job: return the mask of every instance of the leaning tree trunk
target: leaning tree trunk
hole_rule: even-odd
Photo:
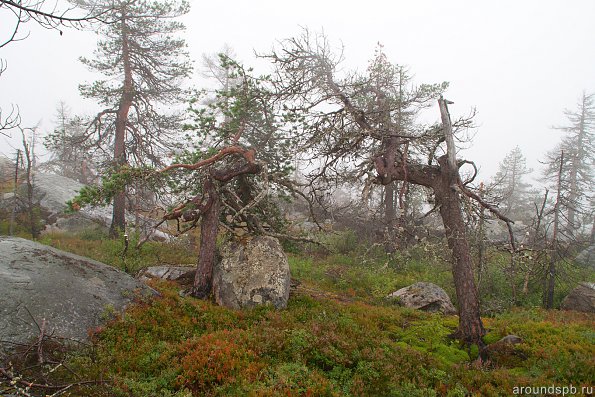
[[[477,344],[480,348],[484,346],[482,339],[485,332],[480,316],[480,309],[478,292],[475,283],[473,266],[462,213],[458,191],[452,183],[451,174],[447,161],[443,158],[441,164],[441,181],[440,186],[436,186],[434,190],[437,201],[440,205],[440,212],[445,229],[449,247],[452,253],[452,270],[459,310],[459,327],[454,335],[468,345]]]
[[[486,333],[481,320],[480,313],[479,297],[475,282],[472,261],[463,218],[458,190],[460,181],[459,171],[456,159],[456,151],[451,121],[447,106],[448,102],[441,97],[439,101],[443,130],[447,147],[447,155],[439,158],[440,170],[440,176],[434,185],[434,192],[440,206],[440,212],[444,225],[449,246],[452,250],[453,262],[452,269],[459,310],[459,327],[455,335],[468,344],[476,344],[481,348],[485,345],[482,338]]]

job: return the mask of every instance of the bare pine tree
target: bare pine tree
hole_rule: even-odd
[[[277,66],[278,88],[292,104],[295,114],[295,122],[300,124],[301,147],[313,152],[322,164],[316,179],[348,162],[364,160],[360,166],[364,171],[375,174],[374,182],[385,186],[394,181],[406,182],[427,187],[433,191],[442,217],[453,259],[452,267],[460,315],[459,328],[455,335],[468,344],[484,345],[482,338],[485,332],[480,316],[478,293],[475,284],[473,268],[460,201],[462,196],[467,196],[479,201],[503,219],[507,219],[485,203],[467,187],[471,180],[462,181],[459,175],[459,168],[471,162],[456,159],[453,133],[458,127],[470,125],[468,120],[459,120],[452,123],[447,108],[448,101],[440,99],[442,123],[424,134],[413,135],[408,131],[401,130],[396,122],[378,122],[388,114],[398,113],[399,107],[382,101],[389,95],[388,85],[377,89],[372,79],[344,73],[341,78],[337,66],[341,58],[334,57],[327,39],[319,35],[313,37],[306,31],[302,36],[284,41],[282,51],[272,53],[269,57]],[[432,99],[431,93],[438,88],[434,85],[422,85],[412,92],[413,97]],[[445,155],[435,156],[444,140],[447,144]],[[367,95],[368,101],[361,100],[362,95]],[[377,150],[368,150],[371,146]]]

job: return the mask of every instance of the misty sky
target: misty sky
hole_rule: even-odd
[[[564,108],[574,108],[583,90],[595,93],[595,0],[529,0],[503,1],[451,0],[367,1],[303,0],[298,2],[227,0],[206,2],[191,0],[192,11],[184,19],[189,50],[199,69],[201,53],[216,53],[226,42],[233,48],[241,61],[248,65],[262,63],[255,60],[254,51],[267,52],[278,40],[298,34],[303,26],[315,31],[323,30],[333,45],[345,47],[345,69],[365,68],[378,42],[382,43],[390,60],[409,67],[416,83],[451,82],[446,97],[456,103],[449,108],[453,118],[467,114],[473,106],[478,110],[476,135],[472,146],[459,155],[474,161],[481,167],[481,178],[486,179],[493,175],[504,155],[518,145],[524,151],[530,167],[539,168],[538,160],[559,141],[560,133],[550,127],[564,124]],[[78,60],[79,56],[91,56],[98,37],[92,32],[65,30],[63,35],[28,24],[25,28],[31,33],[27,39],[0,49],[0,55],[8,64],[8,69],[0,78],[0,107],[6,110],[13,103],[20,107],[24,127],[40,123],[40,133],[52,130],[58,102],[63,99],[75,114],[90,114],[97,110],[97,105],[78,97],[78,84],[95,79]],[[4,39],[9,23],[8,14],[0,12],[0,40]],[[14,151],[8,140],[0,137],[0,153],[11,155]],[[192,83],[196,86],[202,85],[198,72]],[[435,118],[439,116],[436,105]]]

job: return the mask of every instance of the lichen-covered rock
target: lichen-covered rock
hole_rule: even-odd
[[[410,286],[405,287],[388,295],[389,299],[396,301],[397,304],[407,307],[430,312],[440,312],[444,314],[456,314],[457,312],[446,292],[441,288],[433,283],[423,282],[418,282]]]
[[[595,313],[595,283],[582,282],[562,301],[561,308],[565,310],[572,310],[584,312]]]
[[[122,311],[134,298],[137,292],[144,295],[152,295],[157,293],[127,274],[108,265],[20,238],[0,237],[0,341],[0,347],[9,348],[12,343],[28,343],[31,339],[39,336],[39,327],[45,318],[45,334],[83,341],[88,335],[88,330],[99,326],[113,314]]]
[[[214,267],[213,282],[213,290],[216,302],[221,305],[233,308],[253,307],[258,305],[271,304],[280,309],[286,307],[289,295],[290,285],[290,271],[287,258],[278,240],[272,237],[260,236],[252,239],[244,245],[237,242],[228,243],[221,250],[221,261]]]

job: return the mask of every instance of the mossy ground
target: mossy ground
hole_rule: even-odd
[[[420,280],[436,282],[452,293],[452,280],[447,263],[419,252],[393,263],[382,259],[366,260],[353,253],[315,254],[290,254],[291,274],[301,282],[290,298],[288,309],[279,311],[266,307],[238,311],[219,307],[208,301],[179,296],[176,284],[160,281],[153,284],[163,297],[133,306],[120,318],[93,334],[93,345],[86,350],[69,353],[64,365],[48,376],[55,381],[69,382],[85,379],[106,379],[109,383],[74,388],[63,395],[82,396],[475,396],[510,396],[515,386],[591,386],[595,376],[595,315],[532,308],[512,309],[483,320],[487,329],[486,342],[492,343],[509,334],[519,335],[524,342],[503,354],[494,354],[490,362],[478,363],[476,351],[467,349],[447,337],[457,326],[458,317],[427,313],[392,306],[382,298],[394,289]],[[145,258],[165,255],[172,247],[156,244]],[[76,241],[61,239],[61,249],[85,246],[87,240]],[[86,256],[104,255],[101,246],[95,251],[87,249]]]

